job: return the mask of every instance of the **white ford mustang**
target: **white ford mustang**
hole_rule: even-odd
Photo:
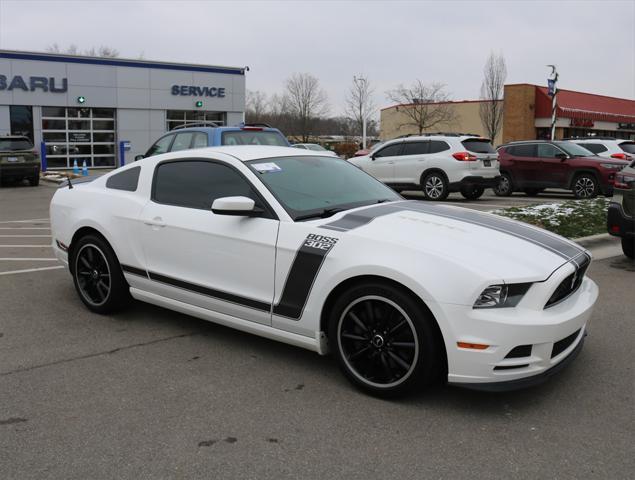
[[[540,229],[493,215],[451,206],[406,200],[350,163],[327,155],[290,148],[245,146],[202,149],[152,156],[93,180],[58,189],[51,202],[52,244],[58,258],[68,265],[81,300],[91,310],[103,314],[124,307],[130,297],[325,354],[330,350],[337,358],[344,374],[355,384],[372,393],[389,396],[420,388],[438,378],[466,387],[493,390],[521,388],[545,380],[572,360],[580,350],[599,289],[585,274],[591,254],[570,241]]]

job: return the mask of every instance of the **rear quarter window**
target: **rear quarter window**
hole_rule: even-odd
[[[625,152],[632,154],[635,154],[635,142],[623,142],[619,144],[620,148]]]
[[[595,154],[605,152],[609,149],[607,147],[601,144],[591,143],[581,143],[579,145],[585,148]]]
[[[496,153],[496,152],[489,140],[483,139],[468,139],[461,142],[467,151],[475,153]]]
[[[256,145],[279,146],[288,146],[286,139],[278,132],[274,131],[252,130],[239,130],[235,131],[228,131],[222,132],[221,139],[221,145]]]
[[[119,173],[115,174],[108,178],[106,184],[106,188],[113,189],[134,192],[137,188],[141,167],[134,167]]]

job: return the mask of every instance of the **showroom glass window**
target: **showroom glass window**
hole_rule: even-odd
[[[20,135],[28,137],[33,143],[34,139],[33,132],[34,131],[33,124],[33,115],[31,106],[10,106],[10,131],[12,135]]]
[[[153,189],[153,200],[159,203],[190,208],[210,210],[214,199],[231,196],[243,196],[251,198],[255,201],[257,206],[263,207],[262,202],[244,177],[232,168],[222,164],[203,160],[184,161],[170,162],[159,164],[156,170]]]
[[[76,160],[80,167],[84,161],[89,168],[100,167],[111,168],[116,166],[115,145],[115,109],[101,108],[90,108],[42,107],[42,137],[46,145],[47,162],[49,168],[71,168]]]
[[[193,126],[202,122],[213,122],[220,126],[225,125],[225,113],[221,112],[216,112],[193,110],[194,111],[178,110],[168,110],[166,114],[167,124],[167,130],[172,130],[178,127],[182,127]],[[208,125],[211,127],[214,125]]]

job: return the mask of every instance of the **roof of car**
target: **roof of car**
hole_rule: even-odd
[[[228,126],[192,126],[188,127],[175,128],[165,134],[176,133],[192,131],[197,131],[210,132],[214,130],[233,131],[239,131],[243,130],[248,131],[280,131],[273,127],[254,127]]]
[[[411,142],[414,141],[441,140],[446,140],[450,138],[455,139],[462,141],[470,139],[482,141],[491,141],[488,138],[470,134],[449,134],[439,133],[437,134],[409,135],[406,135],[395,138],[396,139],[386,140],[384,143],[399,141]]]
[[[221,153],[229,155],[241,161],[245,161],[274,158],[298,156],[322,156],[330,158],[335,158],[327,152],[315,151],[309,151],[292,147],[267,146],[255,145],[247,145],[243,146],[220,146],[201,148],[195,150],[197,156],[211,156],[216,153]],[[192,157],[190,155],[182,158],[185,160]],[[184,150],[177,153],[185,152]]]

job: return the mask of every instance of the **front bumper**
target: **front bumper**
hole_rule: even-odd
[[[448,384],[474,389],[493,390],[512,390],[542,382],[560,370],[559,364],[572,361],[581,347],[598,293],[598,287],[586,276],[578,290],[560,303],[546,309],[531,306],[523,299],[517,308],[499,309],[476,309],[466,306],[443,304],[442,308],[453,333],[444,332],[448,362]],[[485,350],[477,350],[458,347],[458,342],[489,345]],[[535,296],[531,289],[524,297]],[[541,290],[548,281],[536,287]],[[539,296],[544,299],[544,290]]]
[[[614,236],[623,237],[631,237],[635,236],[635,217],[629,216],[626,215],[621,205],[612,201],[608,206],[607,225],[608,233]]]
[[[463,187],[472,187],[493,188],[498,186],[501,177],[498,175],[493,177],[473,176],[468,176],[464,177],[459,181],[450,183],[448,188],[452,191],[459,191]]]
[[[22,163],[8,164],[2,163],[4,164],[0,164],[0,178],[6,179],[21,178],[25,178],[34,176],[39,175],[40,167],[39,163]]]

